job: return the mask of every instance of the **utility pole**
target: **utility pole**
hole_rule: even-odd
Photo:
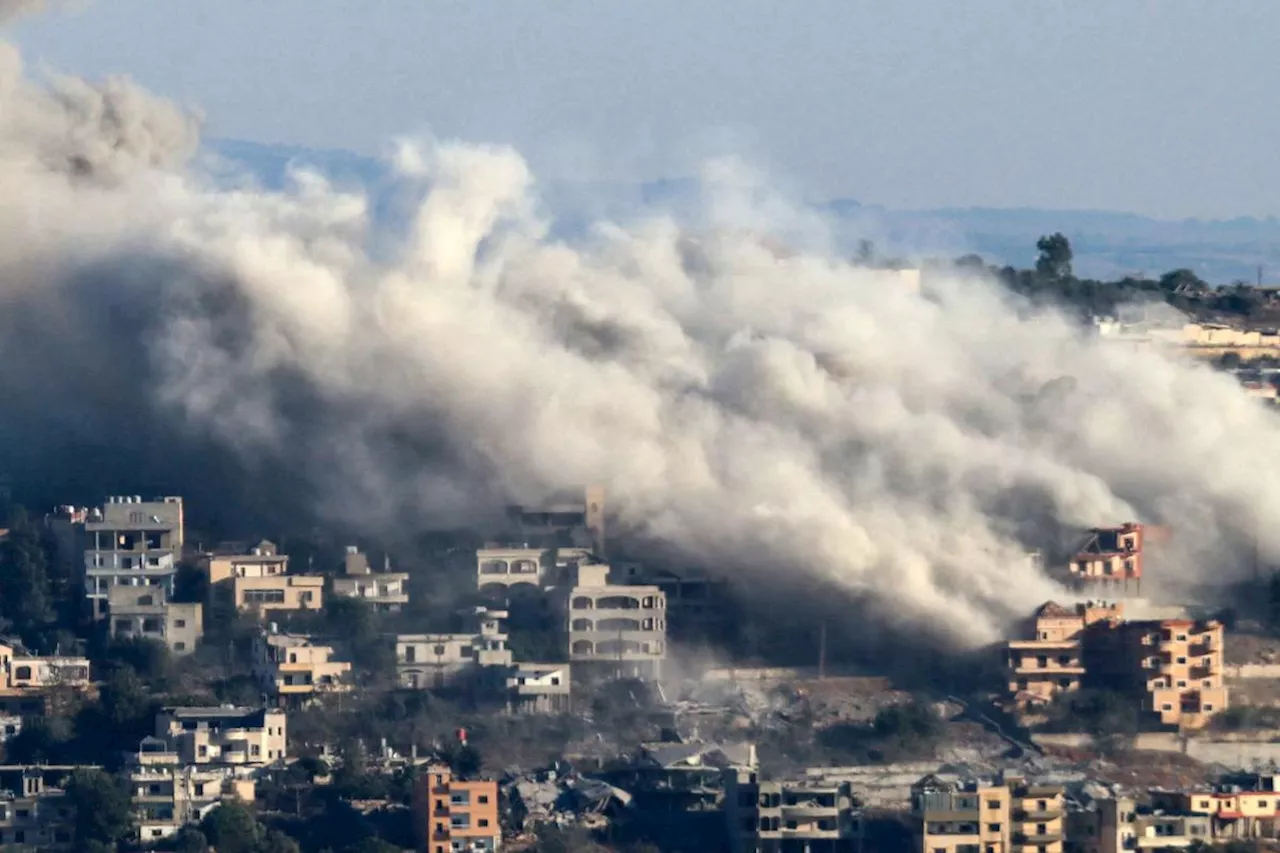
[[[819,646],[818,673],[818,680],[825,680],[826,664],[827,642],[827,620],[824,618],[820,625]]]

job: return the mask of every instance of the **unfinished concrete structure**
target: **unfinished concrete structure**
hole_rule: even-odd
[[[564,599],[569,658],[575,669],[575,677],[579,668],[587,675],[604,673],[657,679],[666,656],[666,601],[664,593],[656,586],[614,584],[610,582],[610,566],[603,564],[579,564],[573,568],[573,586],[566,591]]]
[[[1101,594],[1112,595],[1129,590],[1132,583],[1133,591],[1140,593],[1145,561],[1150,547],[1168,539],[1169,529],[1130,522],[1117,527],[1103,527],[1091,529],[1068,563],[1068,577],[1075,585],[1094,590],[1106,590]]]
[[[605,516],[605,492],[602,486],[592,485],[584,488],[580,496],[565,494],[538,505],[516,505],[508,508],[508,518],[513,528],[513,535],[520,541],[547,547],[563,545],[575,545],[589,548],[595,553],[602,556],[606,553]]]
[[[139,496],[109,497],[103,507],[89,511],[84,525],[86,549],[84,553],[85,594],[93,618],[100,618],[106,615],[108,589],[113,586],[162,586],[171,594],[178,561],[181,557],[184,540],[183,502],[181,497],[162,497],[144,502]]]
[[[254,801],[255,786],[251,767],[235,766],[184,765],[179,754],[171,750],[167,742],[154,736],[141,740],[138,751],[128,756],[121,775],[129,790],[135,816],[137,840],[144,845],[175,836],[185,826],[198,823],[222,802],[237,800],[250,803]]]
[[[786,781],[760,779],[755,767],[734,767],[724,772],[724,811],[732,853],[782,853],[787,850],[805,853],[853,853],[864,850],[864,819],[858,800],[848,782],[807,779]]]
[[[408,589],[409,574],[390,571],[389,561],[385,562],[383,572],[373,572],[366,555],[360,552],[356,546],[348,546],[344,559],[342,576],[333,579],[332,594],[339,597],[355,598],[366,602],[379,612],[398,612],[409,602]]]
[[[194,651],[203,635],[203,606],[199,603],[175,603],[168,600],[168,595],[163,587],[114,586],[108,592],[108,603],[110,631],[113,637],[150,639],[162,643],[174,654],[185,655]]]

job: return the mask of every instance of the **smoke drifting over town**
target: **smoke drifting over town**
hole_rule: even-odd
[[[706,182],[706,226],[692,231],[658,215],[629,225],[602,223],[573,246],[553,240],[529,167],[509,148],[427,141],[403,144],[395,160],[408,226],[381,228],[369,198],[301,172],[286,193],[215,183],[198,155],[197,119],[125,81],[30,80],[15,50],[0,43],[0,392],[6,400],[0,468],[16,476],[53,464],[66,485],[175,476],[194,502],[245,501],[379,531],[457,523],[477,512],[590,482],[605,485],[621,525],[764,591],[800,582],[872,603],[891,623],[967,645],[996,639],[1007,622],[1059,592],[1022,555],[1063,528],[1139,520],[1176,525],[1184,579],[1244,569],[1233,557],[1257,524],[1265,553],[1280,552],[1280,518],[1253,518],[1251,507],[1280,507],[1280,444],[1275,417],[1244,397],[1231,379],[1159,354],[1106,348],[1054,315],[1023,316],[995,287],[979,280],[932,281],[927,299],[827,252],[821,223],[788,209],[735,167],[715,164]],[[0,3],[0,19],[30,4]]]

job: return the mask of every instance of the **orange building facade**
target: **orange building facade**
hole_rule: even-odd
[[[414,794],[415,823],[422,849],[429,853],[491,853],[501,846],[497,782],[490,780],[463,781],[456,778],[448,767],[443,765],[428,765],[417,779]]]

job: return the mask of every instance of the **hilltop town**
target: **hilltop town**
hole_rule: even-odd
[[[368,851],[618,850],[745,851],[1081,851],[1158,850],[1271,839],[1280,834],[1280,650],[1264,625],[1231,612],[1151,602],[1179,533],[1134,522],[1088,530],[1066,555],[1027,554],[1030,565],[1060,581],[1064,600],[1044,602],[1004,643],[956,665],[964,674],[948,682],[902,687],[869,667],[828,654],[825,633],[811,663],[787,666],[735,654],[726,639],[738,611],[733,588],[702,570],[657,568],[624,556],[609,534],[607,494],[592,485],[547,505],[510,507],[505,528],[470,548],[446,542],[429,566],[401,567],[355,545],[309,551],[305,564],[274,542],[206,544],[192,540],[190,521],[201,512],[178,497],[113,496],[95,508],[64,506],[38,517],[18,511],[0,543],[5,639],[0,644],[0,843],[7,849],[71,850]],[[723,655],[695,660],[689,651],[714,647]]]

